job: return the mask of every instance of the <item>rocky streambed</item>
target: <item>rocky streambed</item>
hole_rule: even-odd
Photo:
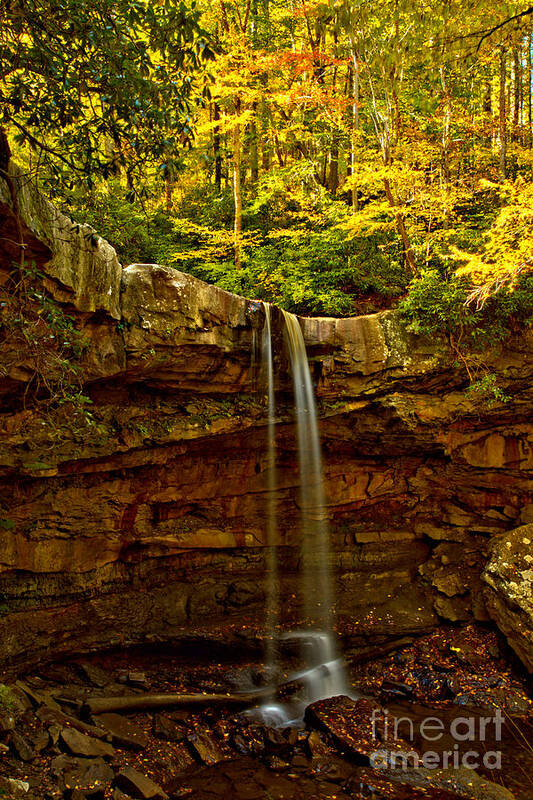
[[[463,629],[445,627],[378,660],[349,662],[353,694],[310,703],[300,724],[284,728],[268,727],[249,711],[254,702],[238,699],[262,690],[265,674],[256,653],[191,642],[188,646],[113,651],[86,659],[53,663],[2,687],[0,698],[0,797],[33,800],[87,800],[141,798],[240,798],[244,800],[294,798],[375,798],[451,800],[457,797],[492,800],[531,799],[533,709],[527,680],[518,663],[513,664],[503,640],[488,629],[473,626]],[[160,694],[192,695],[199,702],[142,709]],[[123,713],[100,711],[115,698],[140,707]],[[298,695],[302,688],[295,682],[283,685],[280,696]],[[477,754],[476,771],[464,766],[467,753]],[[494,722],[500,713],[502,719],[499,732]],[[294,665],[286,661],[287,675]]]

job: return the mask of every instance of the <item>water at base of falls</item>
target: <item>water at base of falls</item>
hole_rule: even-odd
[[[337,654],[333,635],[327,632],[298,630],[283,634],[281,638],[286,641],[300,641],[302,650],[302,655],[307,667],[293,678],[301,681],[305,689],[307,702],[312,702],[329,697],[348,693],[348,686],[344,662]]]
[[[302,690],[294,697],[283,702],[277,702],[272,697],[257,707],[246,712],[247,716],[271,727],[286,727],[301,724],[306,706],[316,701],[340,695],[354,696],[348,682],[343,659],[338,655],[333,635],[328,632],[305,630],[293,630],[280,635],[280,644],[298,644],[304,667],[286,676],[285,682],[299,684]]]

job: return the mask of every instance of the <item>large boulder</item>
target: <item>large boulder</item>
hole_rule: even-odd
[[[105,311],[116,319],[120,318],[120,290],[122,269],[113,247],[97,235],[90,225],[76,223],[60,211],[42,195],[33,180],[11,161],[9,169],[11,181],[16,193],[19,221],[14,213],[12,193],[7,182],[0,177],[0,228],[11,236],[4,236],[0,245],[0,263],[8,266],[13,261],[18,261],[20,251],[12,242],[17,242],[22,234],[26,264],[34,260],[40,264],[44,261],[42,270],[50,281],[47,287],[58,300],[71,303],[81,312]]]
[[[491,555],[483,574],[487,587],[485,592],[488,612],[506,637],[508,642],[529,671],[533,673],[533,524],[526,524],[495,538],[491,546]]]

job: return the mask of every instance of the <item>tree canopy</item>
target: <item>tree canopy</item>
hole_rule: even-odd
[[[533,152],[533,8],[516,0],[495,3],[490,0],[385,0],[378,5],[368,0],[198,0],[197,4],[167,0],[3,0],[0,39],[0,79],[1,121],[16,154],[76,219],[89,221],[115,244],[122,259],[161,261],[242,293],[276,302],[301,313],[351,314],[394,305],[416,296],[419,303],[437,303],[436,280],[444,296],[482,304],[491,296],[520,289],[514,312],[529,320],[533,297],[529,244],[533,239],[533,218],[530,211]]]
[[[180,2],[149,2],[142,0],[8,0],[1,5],[0,28],[0,99],[2,104],[1,123],[10,130],[16,145],[28,145],[53,174],[67,184],[83,176],[90,187],[98,176],[107,178],[123,166],[130,181],[152,162],[162,170],[175,155],[178,144],[191,135],[190,102],[198,88],[197,79],[205,62],[215,56],[207,34],[202,28],[200,8]]]

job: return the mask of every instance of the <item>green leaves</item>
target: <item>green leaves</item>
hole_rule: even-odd
[[[400,310],[408,318],[410,331],[427,336],[445,335],[467,351],[483,350],[500,342],[525,323],[529,324],[533,317],[533,275],[523,275],[513,293],[502,289],[488,300],[483,308],[477,309],[467,302],[472,286],[466,278],[435,269],[427,269],[410,284],[408,296],[400,303]]]
[[[28,144],[51,169],[57,180],[62,180],[65,168],[92,184],[96,175],[108,176],[119,164],[128,171],[131,180],[147,165],[159,161],[162,153],[179,149],[184,128],[187,124],[186,101],[202,91],[201,79],[205,63],[213,58],[214,51],[200,23],[200,11],[183,3],[154,3],[142,0],[29,0],[10,13],[4,4],[0,13],[0,90],[3,102],[2,119],[20,144]]]

